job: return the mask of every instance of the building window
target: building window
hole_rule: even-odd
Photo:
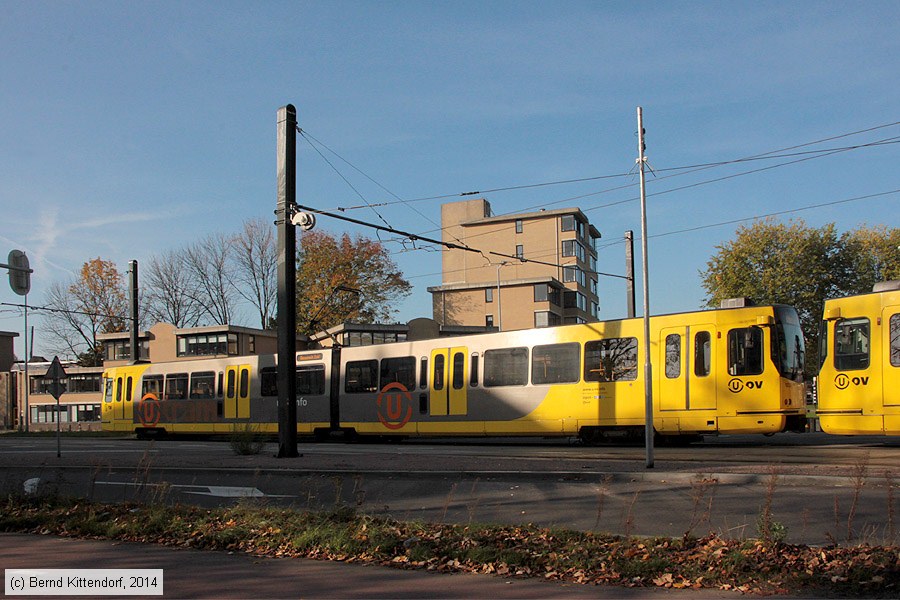
[[[493,288],[486,288],[485,291],[485,302],[488,303],[492,303],[493,301],[493,292],[494,292]]]
[[[179,336],[177,344],[177,356],[204,356],[227,355],[238,355],[237,340],[237,335],[233,333],[220,333],[218,334],[196,334]]]
[[[575,215],[565,215],[561,217],[561,231],[574,231],[576,227],[575,219]]]
[[[521,234],[523,231],[523,223],[521,219],[517,219],[515,222],[515,229],[517,234]]]
[[[584,262],[587,258],[584,246],[579,242],[575,240],[562,240],[562,257],[575,257]]]
[[[559,315],[549,311],[535,311],[534,316],[535,328],[556,326],[561,323],[561,319]]]
[[[248,352],[251,354],[255,354],[256,351],[255,346],[255,336],[253,335],[249,335],[248,338]]]
[[[130,340],[109,340],[103,343],[104,351],[104,360],[109,361],[131,360],[131,356]],[[148,359],[149,355],[149,340],[139,340],[140,358],[144,360]]]
[[[97,374],[70,374],[67,378],[66,391],[69,393],[75,393],[100,392],[100,384],[101,376],[98,372]]]
[[[549,299],[549,286],[545,283],[540,284],[535,284],[534,289],[534,302],[547,302]]]
[[[485,319],[485,323],[486,327],[494,327],[494,319],[493,315],[486,315]]]
[[[525,257],[524,256],[524,246],[522,245],[516,245],[516,249],[515,256],[520,259]]]

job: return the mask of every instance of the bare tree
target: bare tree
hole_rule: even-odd
[[[233,237],[223,234],[212,234],[204,239],[188,247],[184,252],[184,269],[193,284],[189,292],[201,308],[203,315],[209,318],[212,324],[229,325],[234,312],[234,296],[236,289],[233,283],[234,273],[230,258],[232,253]]]
[[[265,329],[271,326],[275,313],[277,301],[277,246],[274,233],[274,226],[262,218],[244,221],[242,231],[234,236],[232,249],[234,258],[236,289],[239,295],[257,308],[260,319],[260,327]]]
[[[77,357],[82,365],[95,366],[102,363],[102,348],[97,334],[124,331],[127,326],[128,304],[125,284],[114,263],[97,258],[89,261],[83,265],[79,278],[68,284],[55,283],[50,286],[44,305],[49,309],[44,322],[44,329],[49,335],[49,344],[56,353]]]
[[[204,311],[198,300],[199,295],[194,281],[185,265],[185,251],[167,251],[160,255],[151,257],[141,289],[146,318],[149,323],[168,322],[179,328],[197,326]]]

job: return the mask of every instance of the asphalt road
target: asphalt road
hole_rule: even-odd
[[[868,541],[872,543],[898,542],[900,524],[894,523],[896,489],[890,487],[900,467],[900,441],[882,438],[841,438],[819,434],[781,434],[771,437],[725,436],[685,448],[655,448],[654,467],[648,470],[644,447],[592,447],[540,440],[489,440],[421,441],[396,444],[300,444],[300,458],[274,458],[278,446],[270,443],[257,455],[237,456],[227,442],[201,440],[149,441],[103,438],[62,438],[60,458],[54,438],[0,436],[0,491],[59,492],[106,501],[138,500],[220,505],[241,501],[315,508],[349,505],[370,513],[430,521],[460,523],[477,522],[526,523],[623,534],[676,536],[714,532],[731,537],[756,537],[758,517],[769,502],[774,520],[786,526],[788,542],[814,544]]]

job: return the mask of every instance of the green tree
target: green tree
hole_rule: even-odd
[[[410,294],[411,288],[381,243],[359,235],[351,237],[347,234],[338,237],[327,232],[311,231],[302,234],[297,255],[297,332],[308,334],[323,330],[346,321],[374,323],[389,321],[395,313],[397,302]]]
[[[897,249],[900,236],[900,230],[882,227],[870,228],[864,227],[839,235],[833,222],[820,228],[809,227],[801,220],[786,224],[768,218],[739,228],[733,240],[717,247],[717,251],[700,273],[708,306],[715,306],[725,298],[746,296],[760,304],[779,303],[793,305],[798,311],[807,343],[807,375],[816,372],[818,328],[825,299],[870,291],[874,281],[900,276],[900,253]]]

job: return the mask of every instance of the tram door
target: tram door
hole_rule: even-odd
[[[431,354],[432,374],[430,388],[430,408],[429,412],[430,416],[463,415],[467,414],[467,383],[469,374],[468,355],[467,348],[463,347],[445,349],[434,349]]]
[[[115,380],[115,388],[113,406],[113,421],[121,421],[131,423],[133,419],[133,403],[134,377],[131,375],[118,375]]]
[[[659,409],[663,411],[670,410],[683,410],[687,408],[689,380],[686,373],[686,354],[687,346],[684,340],[689,339],[690,327],[662,328],[660,335],[659,351],[661,355],[658,363],[661,373],[657,376],[660,383],[659,396]]]
[[[884,309],[881,322],[881,328],[883,332],[883,345],[881,365],[881,381],[883,393],[884,405],[889,406],[900,406],[900,306],[891,306]]]
[[[690,347],[689,362],[685,371],[689,382],[687,402],[687,409],[715,409],[717,405],[717,373],[716,356],[717,338],[716,331],[713,325],[700,325],[689,328]],[[728,385],[726,379],[722,384]]]
[[[224,408],[224,418],[229,419],[250,419],[250,365],[235,365],[226,367],[225,375]]]

